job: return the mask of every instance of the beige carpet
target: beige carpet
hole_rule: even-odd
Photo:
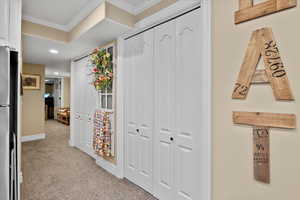
[[[47,136],[46,140],[23,143],[22,148],[22,170],[23,174],[22,193],[22,200],[154,200],[156,199],[140,188],[125,180],[119,180],[95,164],[93,159],[77,149],[69,147],[68,143],[69,137],[69,127],[61,124],[55,121],[48,121],[46,124],[46,130]]]

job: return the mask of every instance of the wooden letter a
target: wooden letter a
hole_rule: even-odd
[[[253,32],[242,66],[236,83],[234,89],[232,96],[233,99],[246,99],[249,89],[251,84],[264,83],[270,83],[273,90],[274,95],[277,100],[294,100],[286,72],[284,68],[284,65],[281,59],[278,47],[273,35],[271,28],[263,28]],[[263,57],[265,66],[265,70],[256,70],[256,69],[261,57]]]

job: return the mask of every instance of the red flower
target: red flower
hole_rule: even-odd
[[[99,72],[99,69],[95,68],[93,70],[94,74],[95,73]]]

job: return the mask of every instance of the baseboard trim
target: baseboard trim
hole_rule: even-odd
[[[96,160],[96,164],[111,174],[117,177],[117,178],[121,179],[124,178],[120,176],[119,170],[117,166],[112,163],[111,163],[107,161],[101,157],[99,157],[97,156]]]
[[[39,140],[46,139],[46,134],[44,133],[40,133],[42,134],[38,134],[27,136],[22,136],[21,141],[22,142],[27,142]]]
[[[22,171],[20,172],[19,173],[19,183],[22,184],[23,182],[23,175]]]
[[[75,146],[72,140],[70,138],[69,143],[70,148],[71,147],[75,147]]]

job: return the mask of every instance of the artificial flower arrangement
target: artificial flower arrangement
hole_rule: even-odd
[[[90,60],[92,67],[92,75],[94,76],[93,83],[94,86],[97,91],[101,91],[103,92],[107,91],[110,92],[112,91],[113,81],[113,70],[112,55],[109,53],[104,49],[95,49],[91,56],[90,55]]]

